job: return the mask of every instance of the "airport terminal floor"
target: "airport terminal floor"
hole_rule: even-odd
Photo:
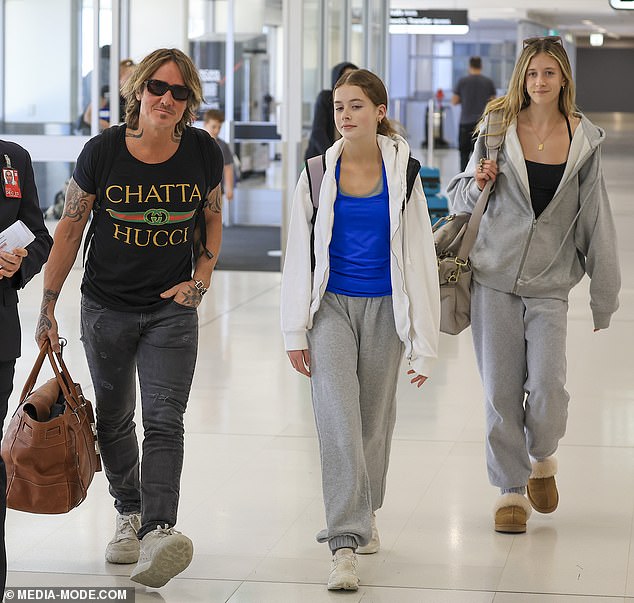
[[[359,557],[360,588],[355,594],[326,591],[330,560],[328,548],[314,539],[324,524],[318,451],[308,381],[291,369],[283,350],[279,327],[279,273],[218,271],[200,309],[200,351],[186,418],[186,452],[177,528],[194,540],[194,560],[187,570],[158,591],[136,585],[136,602],[201,603],[312,603],[330,601],[389,603],[634,603],[634,395],[631,354],[634,337],[634,115],[591,115],[608,131],[603,160],[619,238],[623,279],[621,306],[607,331],[593,333],[586,278],[570,295],[567,386],[571,395],[568,430],[558,450],[560,505],[553,515],[532,514],[526,535],[497,534],[493,531],[492,508],[498,492],[488,484],[484,457],[482,392],[468,331],[456,337],[442,335],[439,361],[431,379],[419,390],[409,385],[404,366],[398,392],[398,414],[384,507],[376,514],[383,547],[378,554]],[[13,511],[7,512],[8,586],[134,586],[127,577],[132,566],[106,564],[103,551],[113,532],[115,513],[103,473],[97,474],[85,503],[64,516],[35,516]],[[61,332],[70,340],[64,356],[73,374],[91,398],[90,380],[79,337],[79,287],[81,267],[73,269],[58,303]],[[18,362],[13,407],[36,353],[32,335],[40,300],[41,275],[22,292],[23,356]],[[443,184],[458,161],[456,149],[444,155]]]

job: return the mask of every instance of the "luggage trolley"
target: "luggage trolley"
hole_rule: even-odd
[[[440,172],[439,168],[425,166],[421,166],[420,171],[420,175],[425,195],[432,224],[439,218],[448,214],[448,202],[447,197],[440,192]]]

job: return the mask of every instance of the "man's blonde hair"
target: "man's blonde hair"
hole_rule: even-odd
[[[140,101],[137,96],[142,94],[147,82],[162,65],[170,61],[175,63],[180,70],[185,86],[191,91],[187,101],[187,105],[182,118],[175,127],[175,135],[180,136],[187,125],[191,125],[196,119],[198,109],[203,100],[202,85],[197,69],[189,57],[180,50],[175,48],[162,48],[154,51],[145,57],[136,67],[130,77],[123,86],[122,93],[126,101],[125,120],[129,128],[138,129],[140,109]]]

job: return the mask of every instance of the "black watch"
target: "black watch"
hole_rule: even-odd
[[[208,291],[203,282],[204,281],[198,280],[194,280],[194,284],[196,289],[200,294],[202,296]]]

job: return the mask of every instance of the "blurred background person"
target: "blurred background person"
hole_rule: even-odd
[[[231,148],[228,143],[218,137],[219,133],[225,120],[224,112],[216,109],[210,109],[205,112],[204,117],[204,128],[216,141],[222,152],[224,165],[223,170],[223,176],[221,185],[223,194],[228,202],[233,200],[235,180],[234,167],[234,155]],[[228,204],[223,207],[223,224],[226,226],[230,225],[229,214],[230,209]]]
[[[482,61],[480,57],[474,56],[469,59],[469,71],[468,75],[460,79],[453,90],[452,105],[461,104],[461,112],[459,134],[460,170],[464,171],[474,147],[475,140],[474,135],[475,128],[481,117],[487,103],[496,96],[496,90],[493,81],[482,74]]]
[[[134,70],[135,64],[133,60],[129,59],[125,59],[120,62],[119,67],[119,122],[125,121],[125,100],[120,91]],[[102,86],[100,100],[99,123],[99,130],[101,131],[109,126],[110,120],[110,100],[109,85]],[[92,114],[92,103],[88,103],[82,117],[82,121],[81,128],[84,133],[90,134]]]
[[[322,154],[340,137],[335,127],[334,117],[333,94],[332,89],[323,89],[318,95],[315,103],[315,107],[313,123],[308,145],[305,155],[305,160]],[[332,88],[343,74],[357,69],[357,66],[349,62],[343,62],[334,66],[332,70]]]

